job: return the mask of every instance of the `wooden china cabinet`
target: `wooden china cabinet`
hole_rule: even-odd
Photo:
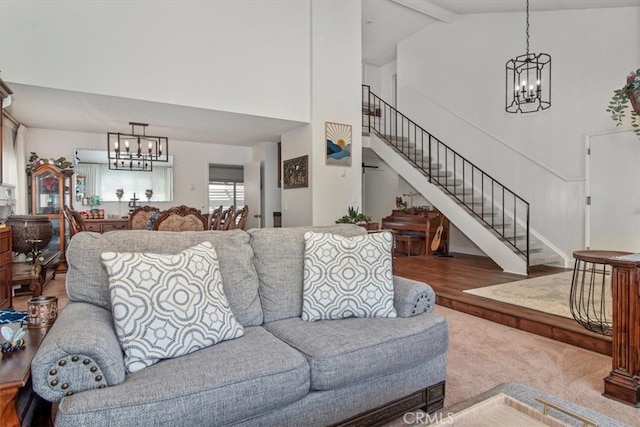
[[[11,227],[0,229],[0,309],[11,307],[11,299],[12,283],[11,274],[12,252],[11,250],[12,246],[11,237],[12,239]],[[0,78],[0,184],[2,181],[2,136],[3,132],[2,127],[2,110],[3,100],[8,97],[13,93],[9,87]]]
[[[73,209],[74,188],[73,170],[59,168],[51,164],[42,164],[31,171],[30,176],[29,190],[30,212],[34,215],[46,215],[51,221],[53,228],[53,238],[46,249],[60,252],[60,265],[58,270],[66,272],[66,248],[69,238],[69,233],[64,216],[64,204]]]

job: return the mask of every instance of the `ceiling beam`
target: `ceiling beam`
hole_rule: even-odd
[[[458,19],[459,15],[441,7],[437,6],[426,0],[392,0],[393,2],[440,21],[447,23],[451,23]]]

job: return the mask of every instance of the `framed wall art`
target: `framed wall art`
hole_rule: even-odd
[[[308,155],[303,156],[283,161],[283,187],[284,189],[308,187]]]
[[[326,165],[351,166],[352,134],[352,125],[329,122],[325,122],[325,138],[327,147],[326,152]]]

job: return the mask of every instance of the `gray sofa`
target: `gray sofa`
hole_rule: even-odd
[[[66,286],[70,301],[49,331],[32,362],[33,389],[44,399],[58,403],[56,426],[183,426],[187,425],[318,426],[337,424],[370,425],[419,407],[431,412],[443,406],[448,331],[445,319],[433,313],[435,294],[427,284],[394,276],[394,305],[399,316],[395,318],[354,318],[308,322],[301,320],[304,242],[304,232],[310,230],[353,236],[365,233],[364,228],[348,225],[336,226],[193,232],[117,231],[101,234],[86,232],[76,234],[68,245]],[[212,243],[218,255],[224,290],[235,317],[245,330],[242,337],[219,343],[184,356],[163,361],[127,375],[112,319],[107,274],[99,258],[104,251],[127,252],[176,253],[204,241]]]

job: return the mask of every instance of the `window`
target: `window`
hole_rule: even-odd
[[[222,205],[223,209],[226,209],[232,205],[236,207],[244,205],[244,183],[240,182],[229,182],[219,181],[217,182],[209,182],[209,208],[208,210],[210,214],[217,208]]]
[[[209,203],[208,212],[211,214],[216,209],[221,206],[225,209],[232,205],[237,208],[244,205],[244,170],[243,166],[233,165],[223,165],[209,164],[209,176],[208,195]]]
[[[86,196],[98,195],[102,201],[118,201],[116,194],[116,189],[124,189],[124,201],[135,197],[145,202],[145,190],[150,189],[154,192],[151,201],[173,201],[173,172],[172,167],[162,167],[155,164],[152,171],[126,171],[110,170],[107,164],[79,163],[76,167],[76,173],[86,175]]]

